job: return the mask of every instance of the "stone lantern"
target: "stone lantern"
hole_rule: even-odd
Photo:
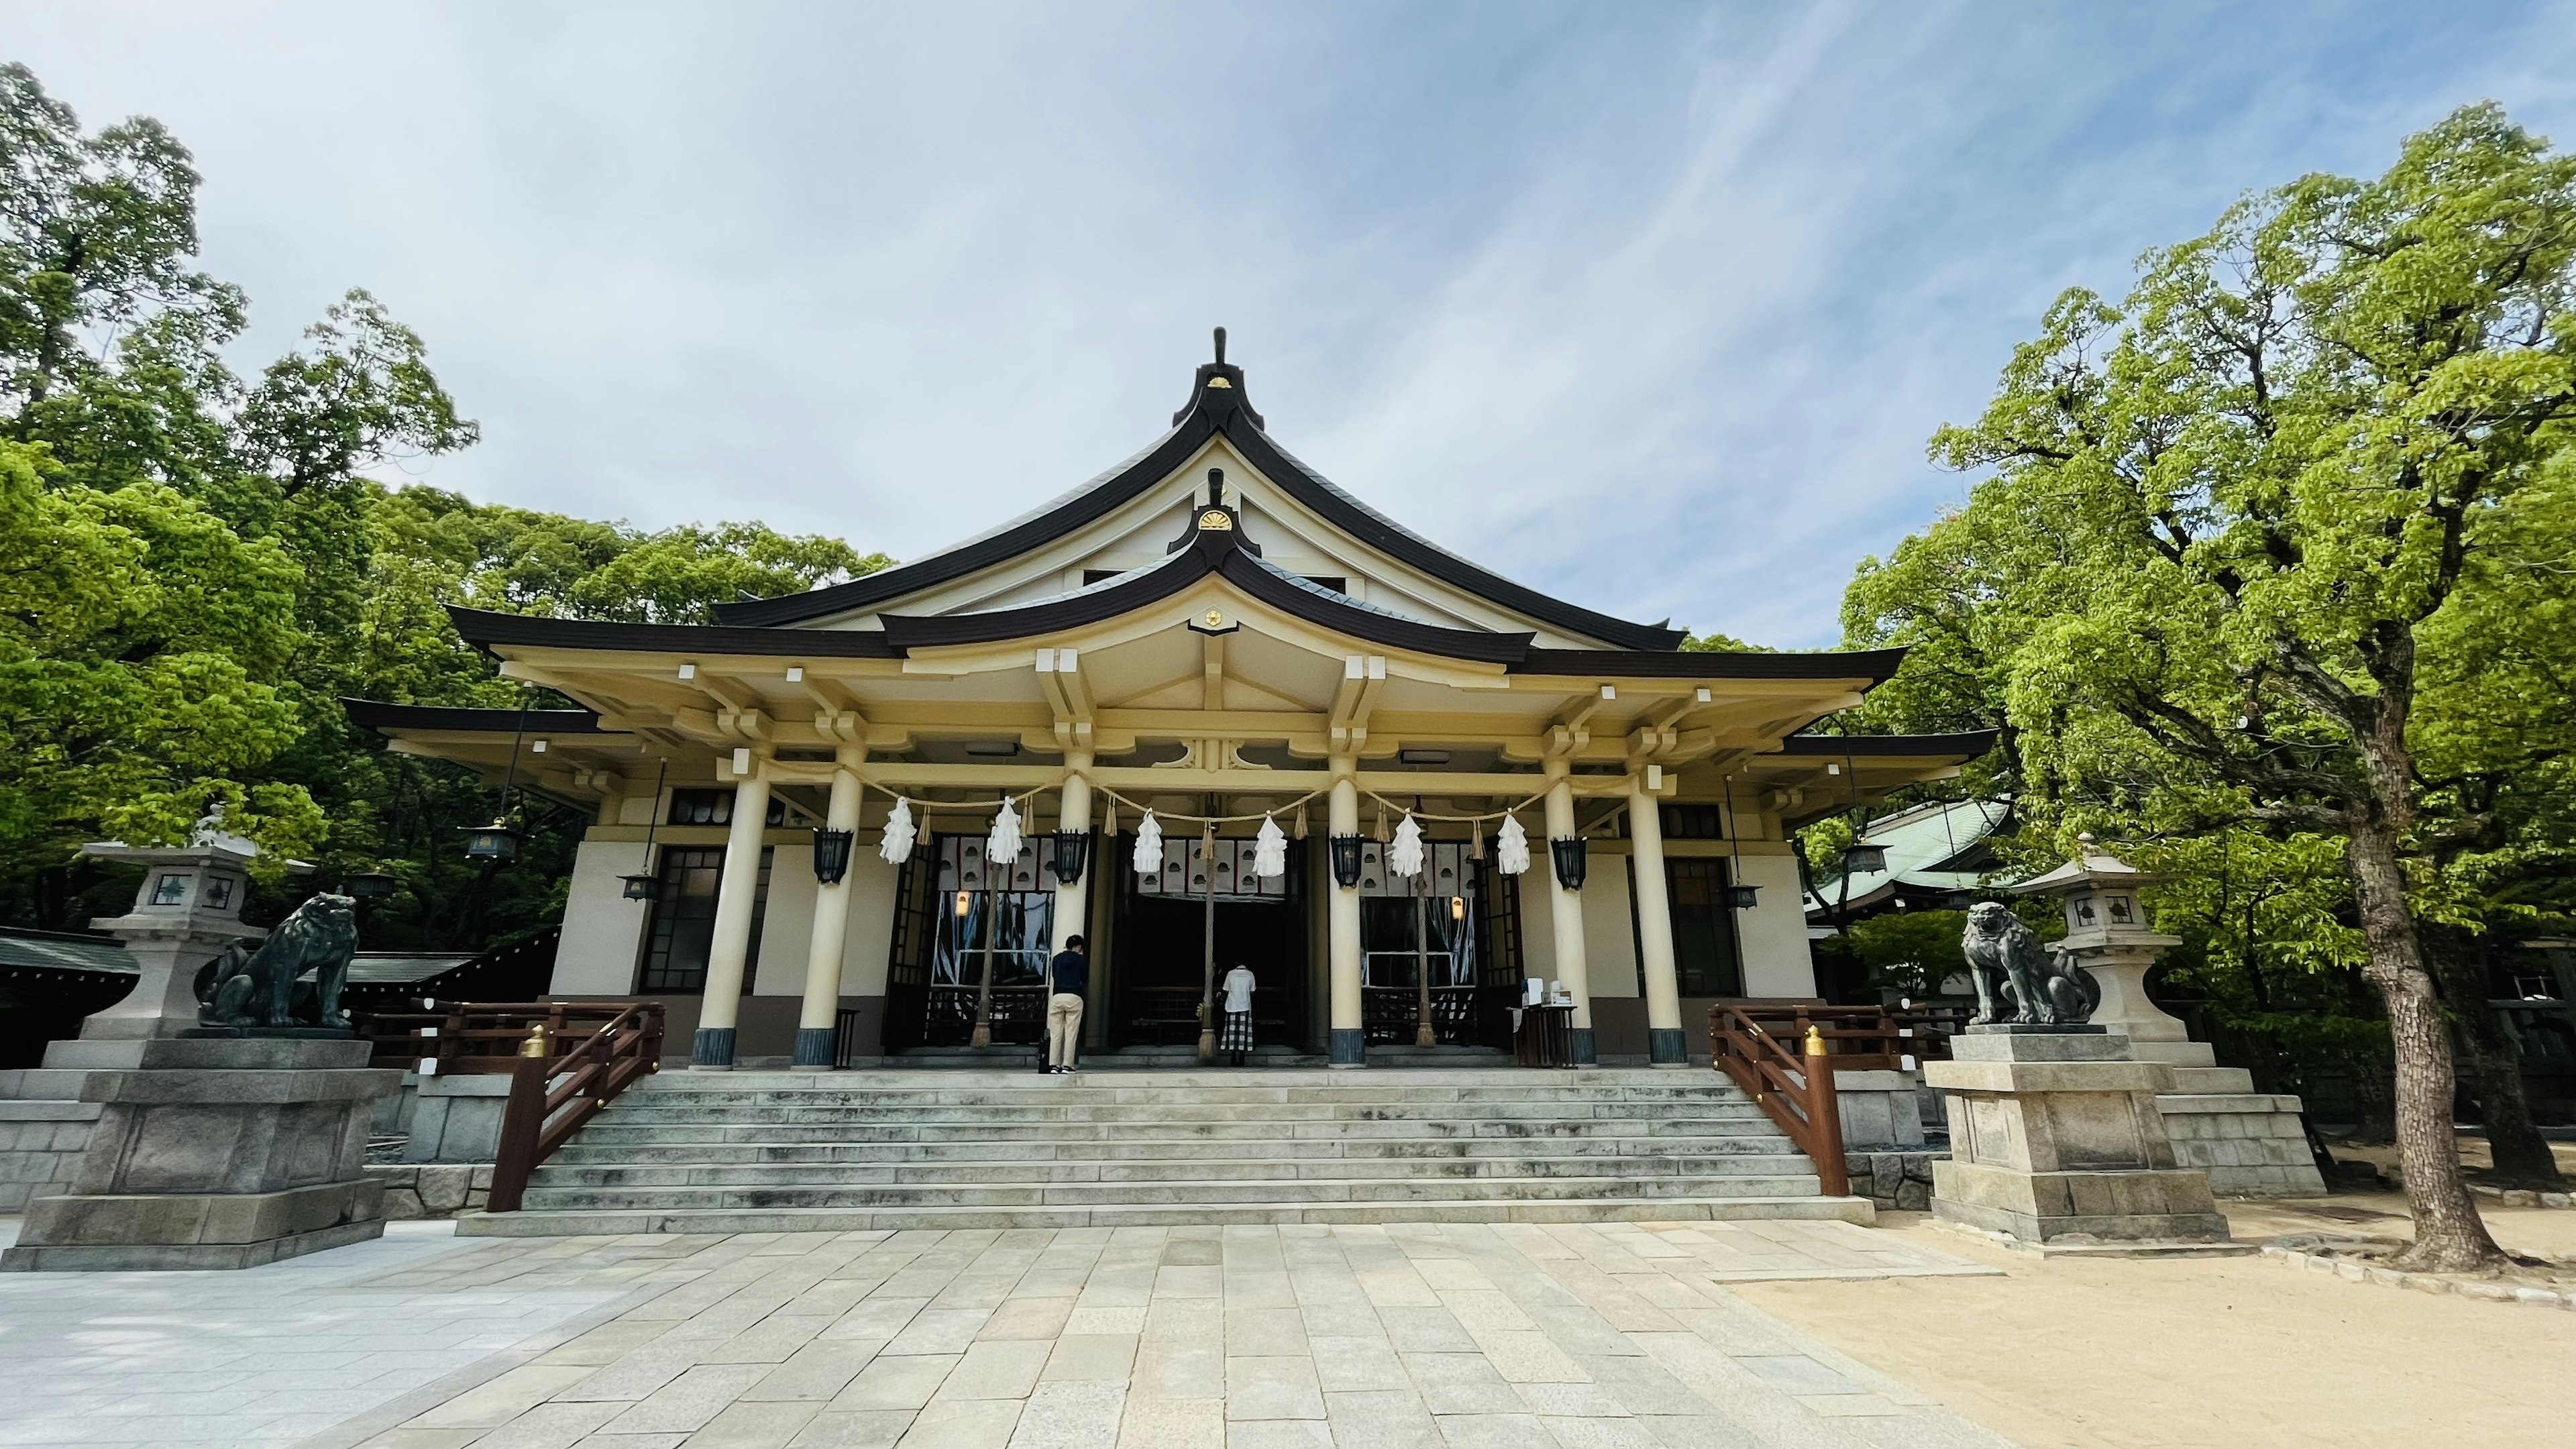
[[[87,1018],[80,1032],[84,1040],[132,1040],[176,1037],[199,1024],[199,1007],[194,988],[196,973],[234,942],[264,938],[267,930],[244,924],[239,917],[249,889],[247,866],[260,852],[255,842],[222,831],[220,818],[212,815],[201,821],[185,846],[137,847],[114,841],[85,843],[83,855],[143,867],[144,873],[132,910],[125,915],[92,921],[92,928],[118,936],[141,973],[134,990],[117,1003]],[[313,869],[307,862],[289,861],[287,869],[301,874]]]
[[[2140,890],[2162,881],[2111,855],[2096,852],[2091,834],[2079,835],[2077,859],[2012,888],[2016,893],[2058,898],[2068,930],[2055,946],[2094,978],[2102,997],[2090,1021],[2131,1039],[2131,1058],[2182,1067],[2208,1068],[2214,1064],[2213,1048],[2190,1040],[2184,1023],[2155,1006],[2144,991],[2144,976],[2163,951],[2179,943],[2179,938],[2154,932],[2148,924]]]

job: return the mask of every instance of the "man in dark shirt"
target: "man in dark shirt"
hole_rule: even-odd
[[[1066,948],[1054,956],[1049,966],[1050,994],[1047,1012],[1048,1048],[1044,1071],[1053,1075],[1072,1072],[1085,1002],[1088,968],[1084,937],[1075,934],[1067,939]]]

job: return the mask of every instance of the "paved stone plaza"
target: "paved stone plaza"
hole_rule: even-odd
[[[383,1241],[238,1273],[19,1275],[0,1283],[0,1394],[11,1406],[0,1444],[371,1445],[391,1449],[965,1446],[1452,1446],[1623,1446],[1936,1449],[2006,1443],[1748,1306],[1727,1281],[1990,1274],[1995,1270],[1839,1221],[1669,1224],[1163,1227],[459,1240],[403,1230]]]

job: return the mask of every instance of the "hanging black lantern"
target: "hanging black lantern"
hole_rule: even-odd
[[[1060,882],[1069,886],[1078,883],[1083,875],[1087,858],[1088,832],[1084,830],[1060,829],[1053,833],[1053,871]]]
[[[1332,871],[1337,884],[1343,888],[1355,888],[1361,881],[1363,838],[1357,834],[1334,834],[1329,837],[1328,845]]]
[[[502,861],[515,859],[521,838],[504,819],[497,819],[488,826],[468,828],[466,853],[469,858]]]
[[[352,873],[344,878],[344,890],[347,895],[362,901],[378,901],[388,898],[394,891],[398,883],[396,878],[389,873],[369,871]]]
[[[1860,841],[1842,851],[1842,865],[1846,874],[1883,872],[1887,866],[1886,850],[1881,846]]]
[[[814,872],[819,883],[826,885],[837,884],[844,879],[851,857],[855,832],[843,829],[817,828],[812,831]]]
[[[653,901],[658,895],[658,879],[651,874],[633,874],[622,876],[624,898],[641,901]]]
[[[1748,910],[1756,908],[1758,887],[1744,884],[1729,885],[1729,903],[1732,908],[1738,910]]]
[[[1578,836],[1569,838],[1551,838],[1549,843],[1552,862],[1558,884],[1567,890],[1580,891],[1587,877],[1588,864],[1587,845],[1584,838]]]

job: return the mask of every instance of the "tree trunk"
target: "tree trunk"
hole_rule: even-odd
[[[2370,954],[2363,972],[2385,1001],[2395,1064],[2396,1142],[2414,1229],[2414,1245],[2390,1263],[2394,1268],[2439,1271],[2479,1271],[2503,1266],[2507,1261],[2486,1230],[2469,1195],[2458,1161],[2453,1122],[2454,1073],[2449,1029],[2424,960],[2407,901],[2396,835],[2383,821],[2356,823],[2347,840],[2346,861]]]

